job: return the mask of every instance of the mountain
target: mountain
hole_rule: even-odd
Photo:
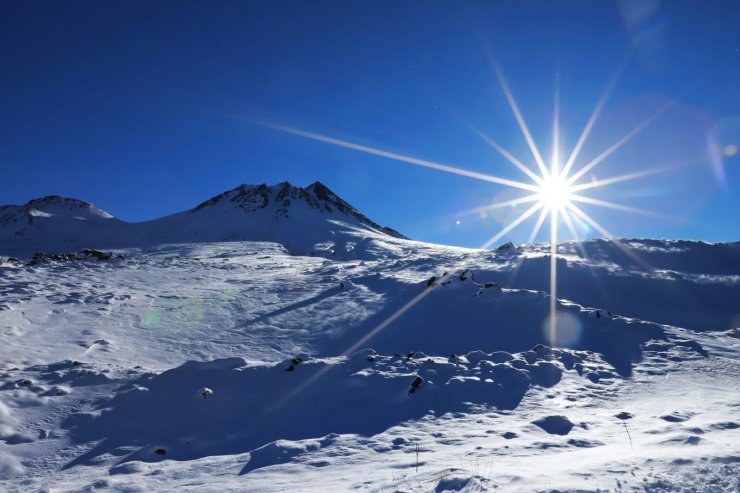
[[[56,235],[62,232],[67,235],[85,234],[85,230],[89,228],[98,229],[116,227],[123,223],[104,210],[80,200],[55,196],[47,196],[42,198],[31,200],[23,206],[12,205],[0,206],[0,238],[7,241],[13,239],[21,241],[33,236]]]
[[[83,247],[116,248],[121,257],[63,256],[27,264],[0,258],[0,491],[100,491],[402,491],[406,492],[539,491],[737,491],[740,486],[740,422],[738,415],[740,380],[740,244],[641,239],[570,241],[557,244],[557,300],[550,295],[550,244],[506,245],[492,251],[414,242],[372,221],[318,182],[305,188],[283,184],[236,187],[185,211],[143,223],[127,223],[88,203],[54,196],[0,209],[0,257],[11,251],[74,251]]]
[[[75,251],[85,247],[104,248],[140,247],[168,243],[214,242],[223,241],[271,241],[281,243],[294,252],[341,255],[351,255],[357,244],[377,235],[385,235],[400,239],[405,237],[393,229],[381,227],[318,181],[303,189],[284,182],[274,186],[260,185],[243,185],[216,196],[187,211],[140,223],[126,223],[92,204],[80,200],[53,196],[32,200],[21,206],[0,206],[0,254],[26,257],[37,251]]]

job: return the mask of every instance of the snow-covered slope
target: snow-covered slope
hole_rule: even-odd
[[[212,198],[190,210],[142,223],[126,223],[91,204],[78,200],[53,196],[33,200],[22,206],[0,206],[0,254],[27,257],[36,252],[74,252],[82,248],[114,248],[156,245],[166,243],[208,242],[248,240],[280,242],[296,252],[346,256],[355,256],[354,248],[371,237],[386,235],[403,238],[401,234],[389,228],[382,227],[361,213],[322,184],[316,182],[305,188],[296,187],[286,182],[274,186],[260,185],[243,185]]]
[[[125,226],[123,222],[93,205],[83,201],[55,196],[48,196],[39,199],[35,199],[22,206],[9,205],[0,207],[0,252],[9,255],[27,253],[28,247],[56,246],[68,246],[77,239],[86,238],[96,241],[106,238],[112,238]]]
[[[255,216],[275,229],[239,231],[281,241],[187,242],[116,250],[125,258],[68,260],[27,266],[5,260],[0,265],[0,487],[9,491],[403,491],[732,491],[740,487],[740,304],[740,245],[648,240],[569,242],[559,245],[559,322],[554,333],[547,324],[549,249],[545,244],[512,247],[493,252],[418,243],[388,235],[312,190],[310,199],[288,193],[288,218],[277,219],[279,187],[244,188],[214,198],[198,208],[160,220],[167,231],[187,228],[212,241],[238,218]],[[337,255],[302,254],[302,230],[279,229],[279,223],[294,219],[301,224],[327,224],[334,237],[353,238],[361,246]],[[313,199],[333,209],[319,214],[311,206]]]

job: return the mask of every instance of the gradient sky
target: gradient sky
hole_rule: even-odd
[[[591,196],[660,213],[654,217],[589,206],[582,207],[611,233],[624,237],[686,238],[713,241],[740,241],[740,152],[740,71],[740,4],[728,1],[507,1],[503,2],[371,1],[349,2],[193,1],[47,2],[18,0],[0,3],[0,204],[18,204],[53,193],[90,201],[127,221],[140,221],[183,210],[236,185],[287,182],[302,186],[321,181],[373,219],[416,239],[466,246],[479,246],[522,210],[509,208],[482,215],[461,212],[513,196],[505,187],[340,148],[249,123],[251,118],[316,132],[378,148],[525,182],[527,178],[472,131],[476,127],[533,168],[535,164],[495,76],[490,57],[498,62],[543,154],[549,155],[555,87],[560,84],[563,154],[571,150],[601,95],[620,67],[625,67],[575,167],[586,163],[668,102],[678,101],[584,178],[602,179],[659,166],[672,168],[667,172],[598,189]],[[535,218],[501,240],[525,241]],[[583,228],[583,236],[599,236],[598,232]]]

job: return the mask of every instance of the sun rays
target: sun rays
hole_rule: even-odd
[[[492,210],[527,204],[528,208],[480,246],[485,249],[490,247],[533,217],[537,217],[529,237],[530,242],[534,241],[549,218],[550,288],[549,329],[554,340],[557,321],[557,280],[558,226],[561,221],[576,240],[581,239],[573,219],[619,244],[608,231],[575,203],[604,208],[627,213],[665,217],[659,213],[588,196],[582,194],[612,184],[630,181],[668,171],[672,166],[657,166],[640,171],[601,179],[584,180],[592,171],[673,106],[675,100],[664,105],[587,162],[579,165],[579,157],[626,65],[622,65],[610,81],[565,160],[561,163],[560,91],[556,83],[553,112],[550,155],[547,162],[535,141],[511,89],[499,65],[492,59],[493,70],[517,125],[532,157],[534,169],[479,129],[471,127],[474,133],[525,176],[526,180],[522,181],[466,169],[462,167],[428,160],[263,120],[245,119],[252,123],[312,140],[412,165],[470,178],[530,193],[518,198],[493,203],[470,210],[463,213],[482,213]],[[355,349],[404,313],[426,296],[427,290],[414,298],[353,346]]]

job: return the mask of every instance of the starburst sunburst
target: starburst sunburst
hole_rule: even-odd
[[[406,155],[272,122],[247,118],[247,121],[294,135],[416,166],[442,171],[528,192],[525,196],[480,207],[476,211],[492,210],[519,204],[533,204],[480,246],[487,249],[539,212],[529,238],[533,242],[548,219],[550,227],[550,307],[547,325],[551,338],[555,339],[557,315],[557,279],[558,225],[561,220],[576,240],[581,239],[574,225],[574,218],[592,228],[624,250],[626,250],[608,231],[575,204],[580,203],[633,213],[659,215],[651,211],[587,196],[580,193],[614,183],[624,182],[667,171],[670,167],[666,166],[650,168],[643,171],[580,183],[581,179],[669,109],[676,101],[670,102],[627,132],[593,159],[578,167],[578,157],[624,68],[620,68],[610,82],[594,109],[575,145],[562,165],[560,161],[560,110],[559,91],[556,89],[552,126],[552,146],[549,169],[534,140],[504,75],[496,62],[491,59],[494,71],[517,124],[531,153],[537,172],[480,130],[473,128],[476,134],[504,158],[527,176],[531,182],[524,182]],[[356,349],[425,297],[429,291],[425,291],[414,298],[345,351],[345,355]]]

